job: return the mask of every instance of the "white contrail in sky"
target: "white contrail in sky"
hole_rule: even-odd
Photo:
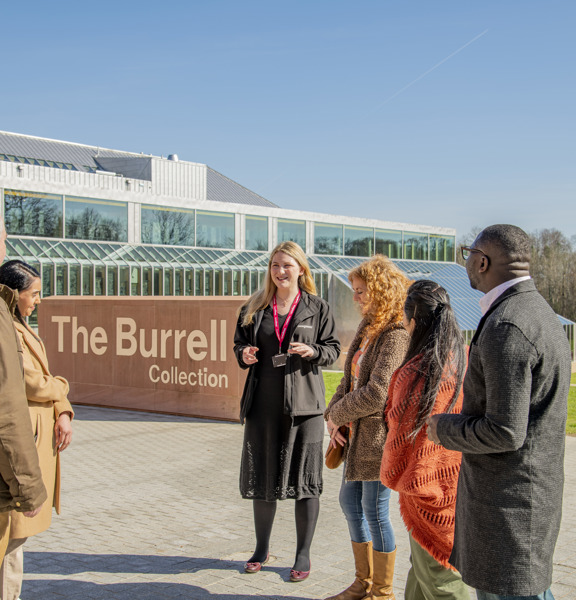
[[[487,33],[489,29],[487,29],[473,38],[465,44],[447,56],[415,79],[406,85],[389,97],[375,108],[372,112],[377,111],[390,101],[408,89],[437,68],[456,55]]]

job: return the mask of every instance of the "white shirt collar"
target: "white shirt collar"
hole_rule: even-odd
[[[492,289],[479,300],[482,315],[486,314],[486,313],[497,298],[501,296],[506,290],[520,282],[531,279],[531,276],[524,276],[504,282]]]

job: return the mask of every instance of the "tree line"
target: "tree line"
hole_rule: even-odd
[[[530,234],[532,245],[532,253],[530,271],[537,288],[556,313],[572,321],[576,321],[576,235],[570,239],[557,229],[543,229]],[[475,227],[458,241],[457,263],[464,265],[464,261],[461,256],[460,247],[470,245],[481,231],[482,227]]]

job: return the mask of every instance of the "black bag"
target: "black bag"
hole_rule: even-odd
[[[246,380],[240,404],[240,423],[244,425],[245,419],[249,412],[251,407],[258,380],[255,375],[255,369],[251,367]]]

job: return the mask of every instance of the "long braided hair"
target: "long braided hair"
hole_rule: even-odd
[[[448,380],[453,379],[455,383],[454,392],[447,412],[451,412],[458,399],[466,368],[466,353],[464,340],[451,305],[449,296],[446,290],[434,281],[426,280],[418,280],[410,286],[404,308],[405,315],[409,323],[414,318],[414,326],[406,355],[402,367],[417,356],[422,356],[417,365],[419,376],[414,381],[405,401],[406,408],[416,388],[424,378],[424,385],[420,396],[417,416],[410,437],[415,438],[424,426],[427,419],[432,413],[441,384]]]

